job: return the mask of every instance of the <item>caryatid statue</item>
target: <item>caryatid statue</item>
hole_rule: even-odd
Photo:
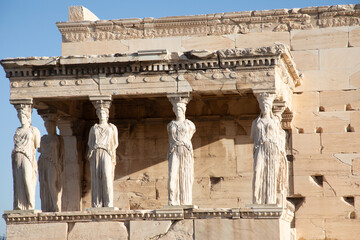
[[[95,124],[90,131],[88,143],[89,148],[88,157],[90,161],[91,177],[91,197],[92,207],[113,207],[113,189],[114,173],[116,162],[116,149],[118,145],[118,132],[116,126],[108,122],[109,114],[109,110],[111,102],[106,100],[98,100],[92,102],[96,109],[96,114],[99,119],[99,124]]]
[[[273,114],[272,110],[273,102],[275,98],[275,94],[267,93],[257,93],[255,95],[259,103],[261,114],[253,121],[251,131],[251,137],[254,141],[254,147],[253,151],[254,165],[253,190],[253,204],[277,204],[278,202],[277,196],[279,190],[283,188],[285,179],[282,177],[285,170],[284,167],[283,159],[285,148],[285,135],[282,131],[279,121]]]
[[[35,157],[36,148],[40,147],[40,131],[35,127],[31,126],[31,122],[32,104],[15,104],[18,113],[18,117],[22,126],[17,129],[14,138],[14,148],[12,152],[13,183],[14,189],[14,205],[13,203],[14,210],[30,210],[35,208],[35,190],[37,179],[37,163]]]
[[[64,146],[62,137],[56,134],[57,118],[58,117],[56,113],[49,113],[41,114],[41,110],[39,113],[44,120],[44,124],[48,134],[43,136],[41,139],[41,142],[39,150],[40,154],[38,162],[39,175],[40,187],[41,209],[44,212],[60,212],[61,210],[62,177],[64,156]]]
[[[176,116],[176,120],[171,121],[168,125],[167,128],[169,139],[168,159],[169,163],[168,201],[168,205],[192,205],[192,193],[194,178],[194,160],[193,149],[191,139],[196,130],[194,123],[189,120],[185,119],[186,106],[190,99],[189,97],[176,97],[168,97],[173,106],[173,110]]]
[[[273,109],[273,112],[277,121],[278,127],[277,126],[278,132],[278,142],[279,140],[278,147],[278,159],[277,164],[278,162],[278,168],[277,187],[278,197],[277,202],[283,205],[284,206],[286,206],[286,199],[288,187],[288,164],[286,154],[286,132],[283,130],[282,125],[282,115],[285,109],[285,105],[281,105],[283,106],[277,106],[276,109]],[[281,202],[279,201],[282,200]]]

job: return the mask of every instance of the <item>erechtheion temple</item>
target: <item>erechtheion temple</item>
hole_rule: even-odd
[[[14,137],[14,149],[11,156],[14,185],[14,208],[4,213],[8,239],[148,239],[227,239],[309,240],[314,239],[359,239],[360,231],[360,83],[360,4],[259,11],[236,12],[159,18],[100,20],[86,8],[79,6],[69,8],[69,21],[56,23],[62,37],[62,57],[27,57],[2,59],[1,63],[10,81],[10,101],[17,110],[20,122]],[[47,133],[41,133],[31,122],[31,111],[43,118]],[[41,209],[35,209],[35,184],[40,184]],[[40,154],[39,159],[34,158],[37,150]]]

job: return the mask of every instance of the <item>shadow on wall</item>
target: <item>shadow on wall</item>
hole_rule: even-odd
[[[120,207],[134,209],[163,206],[167,204],[167,189],[168,167],[167,155],[168,143],[167,124],[175,118],[170,102],[165,98],[148,99],[114,100],[110,114],[110,122],[117,126],[119,134],[119,145],[117,149],[117,162],[115,170],[114,195],[114,204],[118,201],[129,202],[129,206],[117,205]],[[252,141],[250,137],[251,122],[259,115],[257,100],[250,94],[242,97],[236,96],[220,97],[194,97],[187,106],[186,117],[195,123],[196,131],[192,139],[195,162],[195,179],[194,188],[199,194],[194,193],[194,199],[206,199],[211,190],[217,190],[222,183],[213,181],[218,178],[224,180],[242,175],[252,175]],[[86,202],[90,201],[90,179],[89,162],[86,160],[84,179],[86,188],[82,190]],[[84,107],[84,112],[90,113],[84,117],[91,119],[83,132],[87,133],[96,120],[95,111],[90,104]]]

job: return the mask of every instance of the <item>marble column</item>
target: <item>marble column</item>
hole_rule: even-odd
[[[62,180],[63,188],[62,186],[61,209],[63,211],[82,211],[81,199],[82,194],[81,175],[82,170],[81,165],[81,158],[82,154],[81,149],[81,139],[80,135],[82,128],[81,121],[73,118],[60,116],[58,123],[58,127],[60,131],[60,135],[63,140],[64,155],[63,156],[63,169]]]
[[[167,158],[168,158],[169,169],[168,192],[168,204],[173,206],[184,205],[192,205],[192,193],[194,178],[194,158],[192,142],[191,141],[192,137],[196,130],[194,123],[185,118],[186,107],[190,99],[190,95],[182,95],[176,94],[174,95],[169,95],[168,97],[173,106],[173,110],[176,116],[176,120],[171,121],[168,125],[167,128],[169,139],[169,145]]]
[[[13,178],[14,195],[13,210],[31,210],[35,208],[35,191],[37,179],[37,173],[38,169],[35,157],[36,148],[39,148],[40,144],[40,131],[35,127],[31,126],[32,103],[32,99],[22,99],[18,100],[11,100],[18,113],[18,117],[22,125],[16,130],[14,137],[14,148],[11,156],[12,160]]]

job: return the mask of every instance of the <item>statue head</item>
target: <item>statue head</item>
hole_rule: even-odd
[[[49,135],[55,135],[56,133],[56,121],[50,120],[47,121],[46,122],[45,120],[44,125]]]
[[[272,115],[272,112],[273,102],[275,98],[275,94],[267,93],[257,93],[256,95],[257,101],[258,99],[260,109],[263,116]]]
[[[109,100],[95,100],[97,101],[92,101],[93,104],[96,109],[96,114],[100,122],[101,123],[105,123],[108,121],[109,115],[109,109],[111,105],[111,101]]]
[[[44,120],[44,125],[49,135],[54,135],[56,134],[57,118],[58,118],[57,114],[48,114],[44,116],[42,116]]]
[[[190,97],[176,96],[170,96],[172,97],[168,97],[173,106],[173,112],[175,113],[177,120],[184,120],[185,118],[186,107],[188,102],[190,101]]]
[[[100,107],[96,109],[96,114],[100,121],[101,122],[107,122],[109,117],[109,109],[104,107]]]
[[[20,122],[23,127],[26,126],[30,126],[31,124],[31,117],[32,109],[30,105],[27,105],[21,104],[21,106],[16,107],[17,109],[18,114],[17,115]]]
[[[186,105],[187,104],[183,103],[179,102],[180,103],[175,103],[173,106],[173,111],[175,114],[178,120],[179,119],[185,119]]]
[[[49,109],[38,109],[37,111],[44,121],[44,125],[49,135],[56,135],[56,129],[57,123],[59,116],[56,109],[52,108],[47,108]]]

